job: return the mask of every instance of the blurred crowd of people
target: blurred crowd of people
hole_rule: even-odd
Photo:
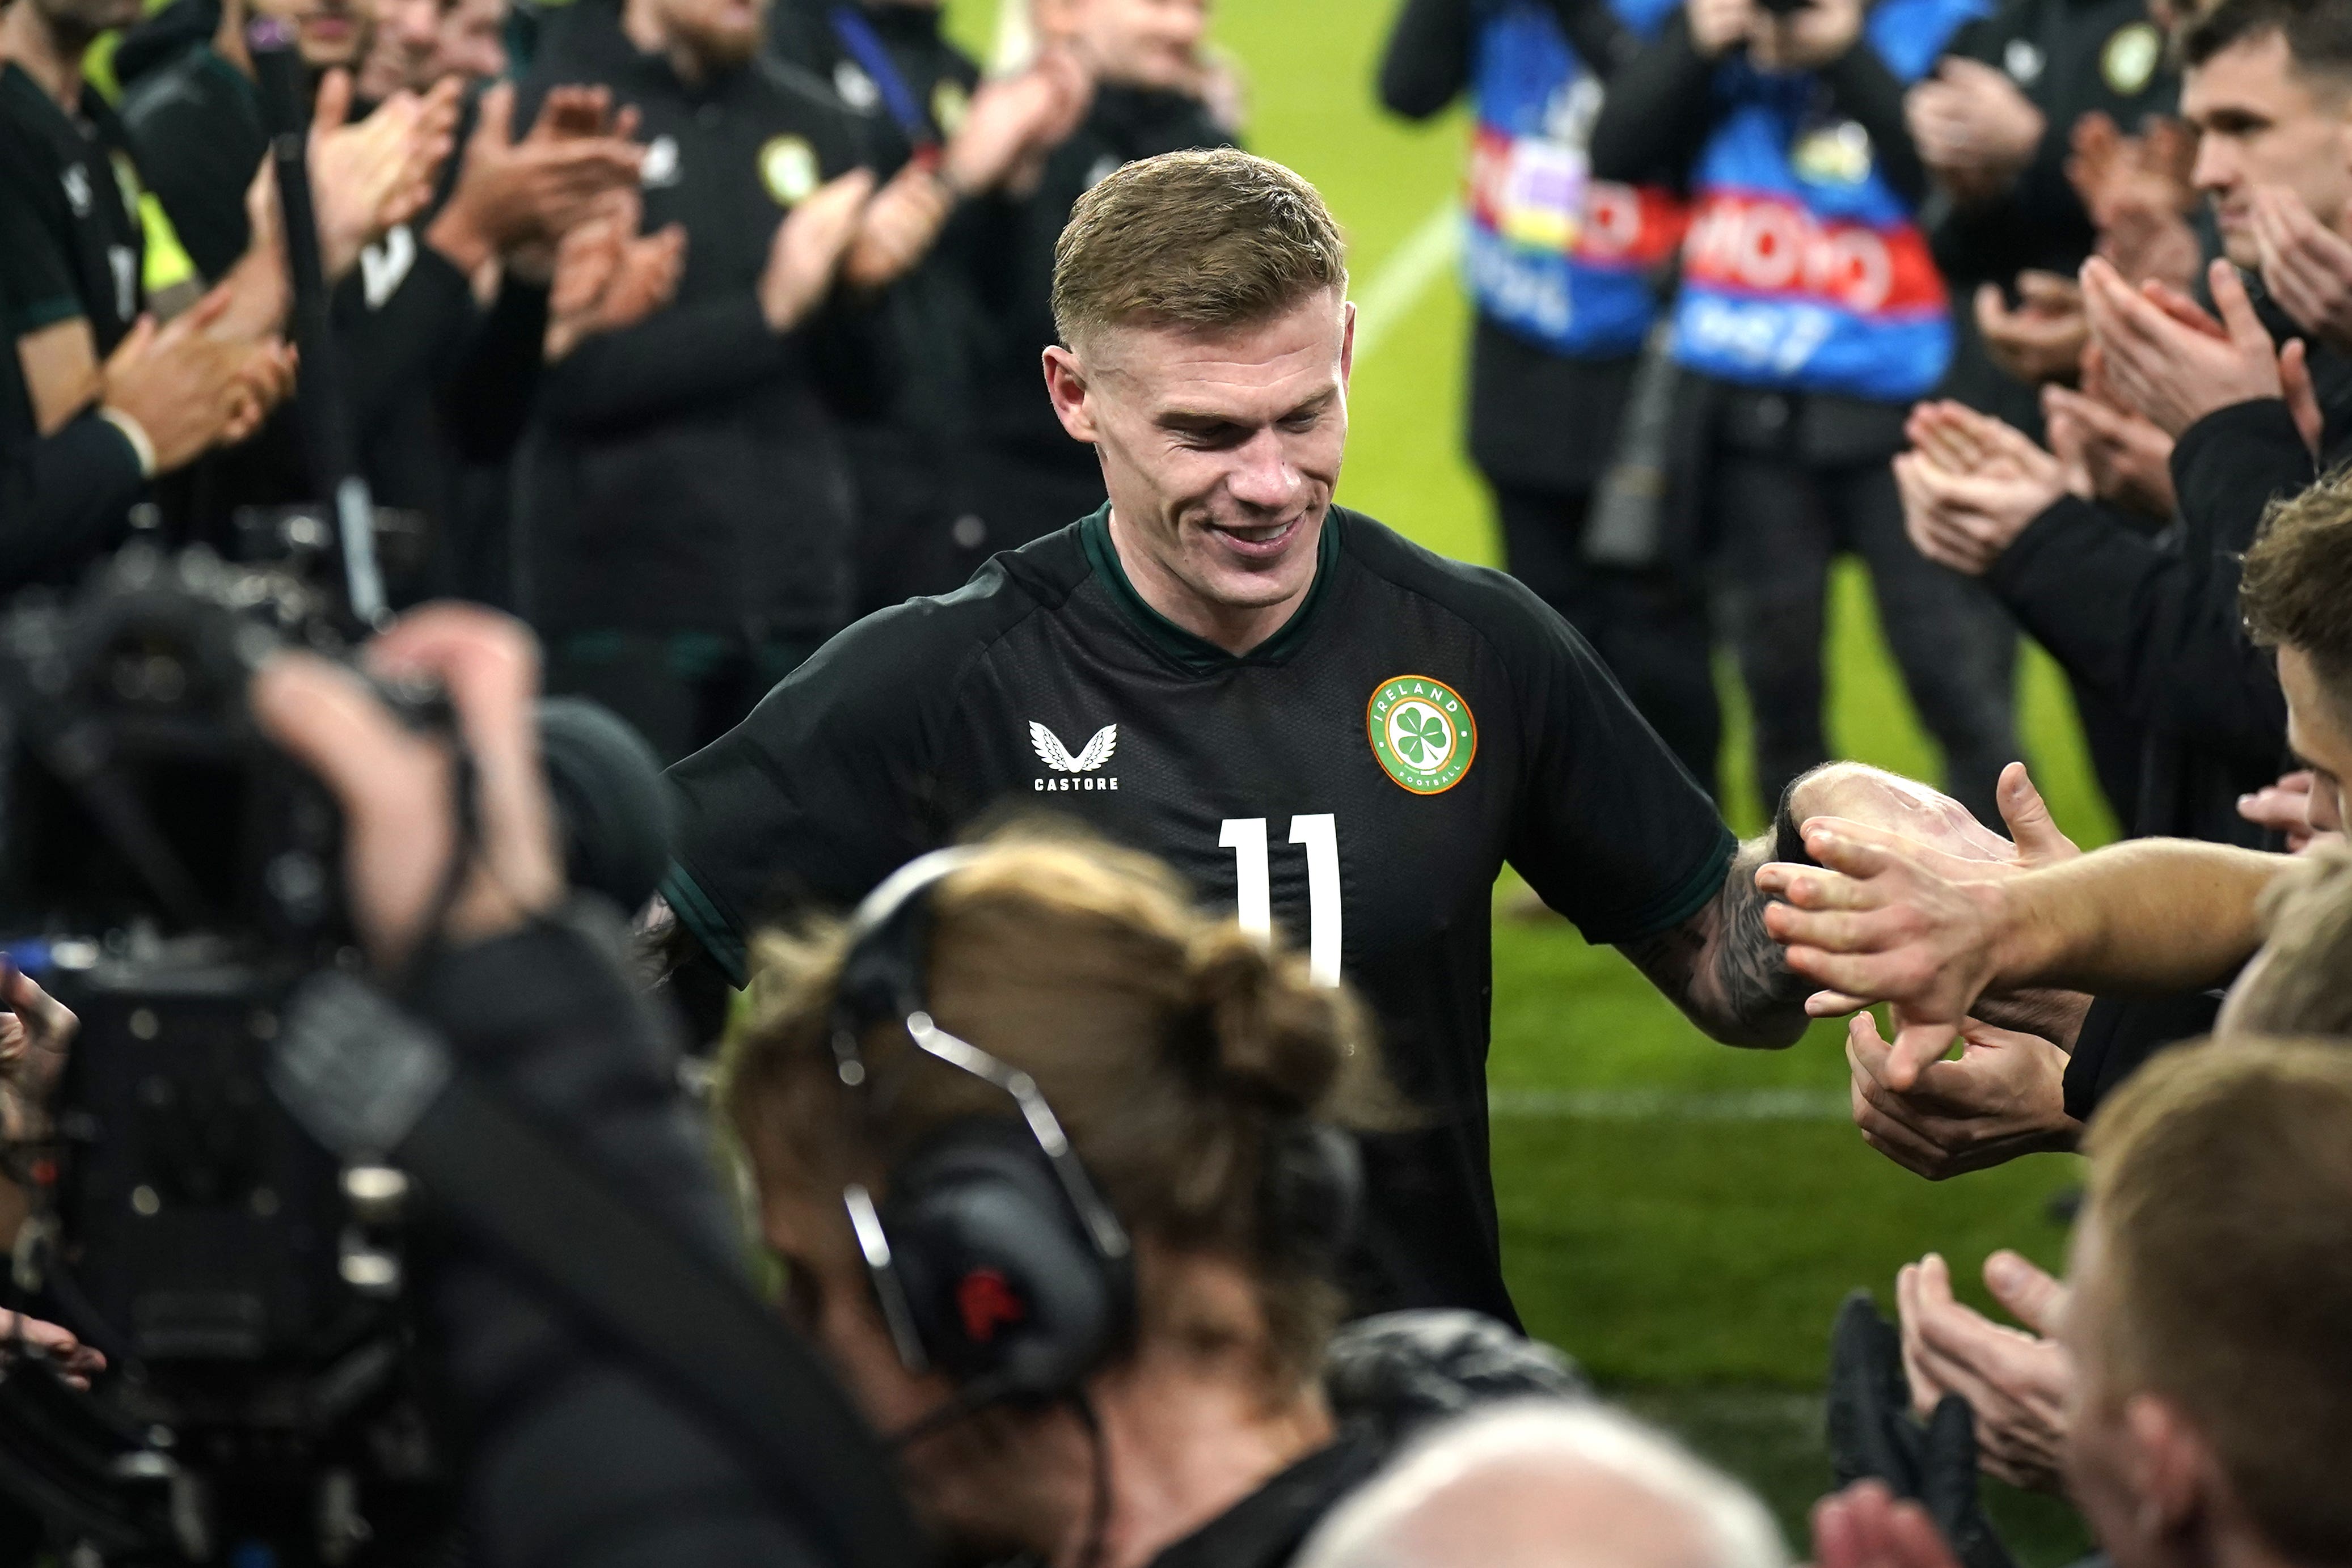
[[[397,603],[452,595],[518,610],[547,640],[554,685],[614,706],[671,759],[713,737],[856,612],[960,585],[979,561],[1097,508],[1103,492],[1090,453],[1061,434],[1038,379],[1055,240],[1075,197],[1110,167],[1150,153],[1230,141],[1241,110],[1237,79],[1204,48],[1199,0],[1049,0],[1034,10],[1022,68],[987,78],[942,31],[937,4],[616,0],[511,9],[500,0],[179,0],[143,17],[131,0],[5,9],[5,287],[15,355],[6,428],[8,582],[67,581],[135,529],[168,546],[201,541],[234,557],[272,548],[328,487],[282,399],[292,374],[263,154],[268,141],[246,32],[256,16],[289,22],[317,96],[311,145],[336,351]]]
[[[1847,1014],[1854,1122],[1874,1149],[1938,1181],[2042,1150],[2088,1148],[2092,1175],[2067,1282],[1998,1252],[1984,1281],[2023,1333],[1960,1305],[1940,1256],[1902,1270],[1899,1330],[1853,1302],[1835,1336],[1830,1424],[1844,1478],[1877,1477],[1816,1512],[1818,1563],[1999,1563],[1981,1518],[1937,1478],[1958,1416],[1991,1475],[2070,1498],[2115,1562],[2340,1561],[2352,1548],[2341,1480],[2305,1455],[2339,1452],[2352,1392],[2331,1330],[2347,1197],[2338,1176],[2347,988],[2344,780],[2352,768],[2352,507],[2340,474],[2352,337],[2352,10],[2332,0],[2011,0],[2007,4],[1405,0],[1380,73],[1387,106],[1419,119],[1467,94],[1474,116],[1465,274],[1475,300],[1469,448],[1493,490],[1511,569],[1582,630],[1696,774],[1713,779],[1719,737],[1706,666],[1719,637],[1747,688],[1766,804],[1805,779],[1817,817],[1784,831],[1766,918],[1822,1017]],[[1869,570],[1887,643],[1945,762],[1944,799],[1822,773],[1824,581],[1839,553]],[[2063,668],[2125,843],[2084,856],[2057,831],[2019,762],[2012,665],[2021,630]],[[1448,1519],[1542,1472],[1498,1424],[1418,1488],[1423,1517]],[[1472,1561],[1394,1543],[1417,1521],[1402,1500],[1360,1499],[1333,1522],[1334,1563]],[[2310,1176],[2291,1200],[2271,1183],[2287,1163]],[[1891,1039],[1862,1005],[1893,1002]]]

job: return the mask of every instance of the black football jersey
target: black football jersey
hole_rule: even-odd
[[[1235,909],[1245,925],[1280,925],[1323,978],[1348,977],[1376,1009],[1390,1077],[1419,1110],[1420,1125],[1368,1147],[1367,1231],[1351,1283],[1360,1310],[1461,1305],[1515,1321],[1500,1272],[1485,1110],[1492,885],[1507,861],[1596,944],[1637,940],[1688,920],[1723,884],[1736,845],[1707,796],[1651,731],[1578,633],[1511,577],[1436,557],[1359,513],[1329,510],[1311,593],[1280,632],[1244,656],[1232,656],[1160,618],[1130,587],[1110,542],[1108,510],[992,561],[961,591],[876,613],[845,632],[771,694],[739,728],[671,770],[683,801],[678,856],[665,890],[679,915],[740,980],[746,924],[813,903],[848,906],[898,864],[1013,804],[1061,813],[1171,862],[1210,904]]]
[[[101,360],[116,347],[144,307],[140,183],[119,122],[95,89],[85,85],[77,114],[68,114],[18,64],[0,61],[0,198],[30,217],[0,260],[12,306],[9,335],[17,338],[78,316],[88,319]]]

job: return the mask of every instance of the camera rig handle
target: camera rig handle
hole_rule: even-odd
[[[381,627],[389,613],[375,551],[373,503],[370,487],[357,463],[335,346],[307,160],[309,99],[307,77],[290,22],[265,15],[250,21],[247,34],[275,177],[291,283],[294,337],[301,359],[295,409],[311,480],[332,498],[349,616],[361,634]]]

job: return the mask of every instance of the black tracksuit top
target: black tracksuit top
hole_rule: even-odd
[[[847,906],[908,859],[1011,811],[1061,815],[1167,861],[1208,903],[1279,924],[1326,975],[1344,974],[1375,1008],[1391,1078],[1427,1119],[1423,1129],[1377,1139],[1369,1155],[1369,1234],[1351,1279],[1358,1309],[1462,1305],[1508,1319],[1489,1168],[1484,1071],[1489,1029],[1491,888],[1506,861],[1595,943],[1635,941],[1686,921],[1721,889],[1736,845],[1707,796],[1657,738],[1577,632],[1512,578],[1436,557],[1355,512],[1330,510],[1311,595],[1275,637],[1238,659],[1178,629],[1143,604],[1118,563],[1104,511],[992,561],[964,589],[866,617],[778,686],[737,730],[672,768],[681,809],[669,902],[723,966],[740,972],[745,925],[808,904]]]
[[[42,578],[71,579],[91,555],[118,538],[145,486],[131,443],[114,427],[86,409],[45,439],[39,434],[16,340],[76,318],[88,319],[100,359],[121,341],[145,304],[140,278],[144,249],[132,204],[138,193],[119,183],[118,169],[130,163],[119,124],[94,90],[85,89],[77,115],[68,115],[16,64],[0,62],[0,320],[5,323],[6,366],[0,370],[0,592]]]
[[[835,417],[875,408],[889,384],[887,343],[873,311],[838,298],[789,333],[768,329],[756,293],[779,223],[819,183],[868,162],[863,126],[820,81],[765,57],[695,85],[681,81],[664,57],[639,53],[622,32],[614,0],[578,0],[551,28],[520,99],[518,124],[553,85],[602,84],[642,116],[645,229],[682,223],[689,240],[675,300],[637,325],[593,338],[544,371],[518,486],[524,609],[542,631],[730,633],[751,641],[825,634],[845,620],[854,498]]]
[[[1993,16],[1962,28],[1948,52],[2000,68],[2045,116],[2045,130],[2031,161],[2006,193],[1981,204],[1958,205],[1938,192],[1921,213],[1933,255],[1951,288],[1957,328],[1955,357],[1943,392],[2034,433],[2041,429],[2037,394],[1998,370],[1982,351],[1970,302],[1978,285],[1990,280],[2009,288],[2020,270],[2037,269],[2071,277],[2091,253],[2095,236],[2087,214],[2065,173],[2074,124],[2085,113],[2105,112],[2126,135],[2138,132],[2147,116],[2176,111],[2179,78],[2166,63],[2162,35],[2148,19],[2145,0],[2012,0]]]

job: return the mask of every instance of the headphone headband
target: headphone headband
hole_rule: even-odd
[[[926,976],[933,889],[979,856],[971,848],[953,848],[927,853],[891,874],[859,904],[837,982],[831,1027],[837,1076],[855,1093],[873,1092],[859,1041],[875,1024],[895,1019],[917,1051],[1003,1092],[1018,1112],[1016,1141],[1007,1143],[1004,1121],[952,1124],[893,1171],[889,1197],[879,1206],[863,1184],[851,1183],[843,1197],[901,1363],[919,1373],[937,1364],[982,1387],[1034,1396],[1072,1388],[1127,1333],[1132,1312],[1132,1246],[1123,1225],[1097,1192],[1057,1117],[1029,1074],[940,1027],[928,1009]]]

